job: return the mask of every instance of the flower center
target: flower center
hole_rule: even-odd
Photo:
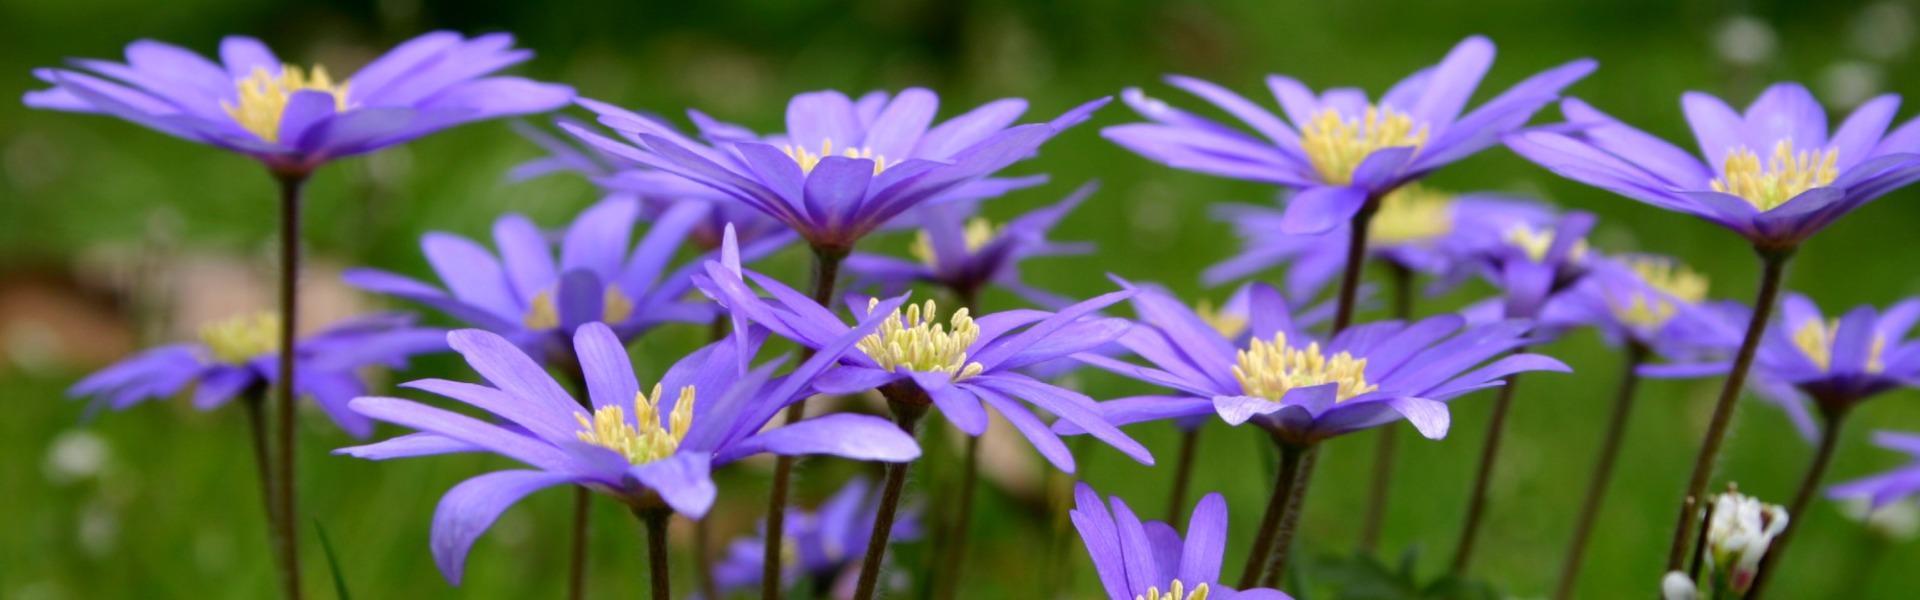
[[[1228,313],[1215,308],[1210,300],[1204,299],[1195,304],[1194,311],[1196,315],[1224,337],[1230,340],[1245,332],[1251,320],[1245,315]]]
[[[336,113],[348,110],[348,81],[335,84],[324,67],[316,65],[309,72],[292,65],[284,65],[277,77],[265,68],[256,67],[251,75],[236,82],[238,93],[238,104],[221,103],[226,113],[245,129],[267,142],[278,142],[280,124],[287,105],[295,92],[311,90],[329,94],[334,98]]]
[[[1832,349],[1839,325],[1837,320],[1822,321],[1818,319],[1809,319],[1792,336],[1793,342],[1807,358],[1823,371],[1830,371],[1832,367]],[[1876,332],[1864,371],[1869,374],[1877,374],[1884,370],[1883,356],[1886,345],[1886,337]]]
[[[1170,582],[1170,587],[1163,592],[1156,586],[1152,587],[1143,595],[1136,595],[1135,600],[1206,600],[1210,594],[1209,585],[1205,583],[1200,583],[1189,591],[1185,587],[1184,583],[1177,579]]]
[[[682,387],[667,419],[667,425],[663,426],[661,416],[663,388],[657,382],[650,394],[636,393],[634,401],[634,414],[631,423],[627,418],[625,409],[617,405],[607,406],[595,410],[591,420],[577,411],[574,415],[582,430],[577,433],[579,441],[613,450],[621,454],[632,464],[645,464],[671,456],[688,433],[693,415],[693,404],[696,396],[694,386]]]
[[[281,325],[281,318],[275,313],[263,312],[233,317],[203,326],[199,332],[200,339],[217,360],[227,363],[242,363],[253,358],[278,351],[280,347],[278,335]]]
[[[825,139],[818,154],[813,153],[804,148],[789,144],[783,146],[783,151],[798,164],[803,172],[809,174],[824,157],[834,155],[831,139]],[[859,148],[844,148],[839,155],[850,158],[863,159],[871,159],[874,163],[874,175],[880,174],[886,166],[886,161],[884,157],[875,155],[871,149],[863,147]]]
[[[964,231],[965,250],[970,254],[975,253],[994,239],[999,229],[990,221],[984,218],[976,217],[967,222]],[[910,254],[918,260],[927,265],[935,265],[937,261],[930,237],[925,230],[919,230],[909,250]]]
[[[1337,384],[1336,401],[1343,401],[1378,389],[1377,385],[1369,384],[1364,377],[1367,361],[1343,351],[1329,357],[1324,355],[1316,341],[1302,350],[1287,345],[1286,334],[1282,332],[1275,335],[1272,343],[1255,338],[1248,349],[1239,351],[1233,372],[1246,394],[1279,402],[1288,390],[1332,383]]]
[[[1677,312],[1676,303],[1696,304],[1705,300],[1709,284],[1705,277],[1674,260],[1649,256],[1633,256],[1625,259],[1627,266],[1648,286],[1659,293],[1631,292],[1629,298],[1623,301],[1609,297],[1609,303],[1617,319],[1626,325],[1655,329],[1664,326]]]
[[[919,372],[941,372],[950,374],[955,383],[982,373],[985,368],[978,363],[968,362],[967,349],[979,337],[979,328],[969,316],[966,307],[955,311],[950,318],[951,331],[933,321],[937,305],[930,299],[923,306],[907,305],[904,316],[899,308],[877,330],[857,343],[857,347],[875,361],[883,369],[894,372],[904,369]],[[869,310],[878,305],[878,298],[869,302]]]
[[[1453,224],[1453,198],[1451,194],[1426,189],[1416,184],[1409,184],[1385,196],[1370,224],[1370,243],[1376,246],[1384,246],[1425,242],[1436,239],[1450,232]]]
[[[537,294],[531,301],[527,312],[523,318],[523,325],[530,330],[544,330],[559,327],[560,321],[554,301],[554,291],[548,290]],[[616,285],[610,285],[605,290],[603,298],[603,312],[601,321],[610,325],[624,322],[631,316],[634,308],[632,300]]]
[[[1387,107],[1369,105],[1361,119],[1346,120],[1335,110],[1329,109],[1314,115],[1302,130],[1300,143],[1310,162],[1326,183],[1340,185],[1350,184],[1355,169],[1374,151],[1385,148],[1411,146],[1419,150],[1427,140],[1428,128],[1424,125],[1417,125],[1410,116]]]
[[[1537,263],[1544,261],[1555,240],[1554,229],[1538,229],[1526,224],[1516,224],[1506,232],[1505,239],[1508,243],[1523,250],[1530,260]],[[1575,242],[1568,255],[1570,261],[1577,262],[1583,259],[1588,249],[1588,245],[1584,239]]]
[[[1758,155],[1743,147],[1729,151],[1724,164],[1724,175],[1710,183],[1712,190],[1739,196],[1761,211],[1768,211],[1781,205],[1807,190],[1828,185],[1837,177],[1837,150],[1805,150],[1795,153],[1791,139],[1782,139],[1774,146],[1773,155],[1764,167]]]

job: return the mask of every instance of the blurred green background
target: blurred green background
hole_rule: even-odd
[[[39,85],[28,71],[73,57],[119,58],[123,43],[148,36],[211,54],[226,33],[261,36],[294,63],[322,62],[344,75],[392,44],[427,30],[511,31],[539,55],[518,73],[573,84],[586,96],[673,116],[688,106],[763,130],[778,128],[787,96],[805,90],[931,87],[944,97],[943,118],[995,97],[1028,97],[1033,121],[1132,85],[1188,108],[1202,105],[1157,82],[1164,72],[1201,76],[1266,102],[1261,74],[1288,73],[1315,87],[1357,85],[1378,92],[1474,32],[1491,36],[1502,52],[1477,99],[1551,65],[1586,56],[1603,66],[1569,92],[1670,140],[1689,140],[1677,106],[1682,90],[1706,90],[1743,105],[1768,81],[1797,79],[1843,110],[1878,92],[1920,92],[1912,55],[1915,6],[1899,2],[1434,1],[986,1],[497,3],[418,0],[287,2],[260,0],[0,0],[0,81],[8,99]],[[274,590],[240,412],[197,413],[178,400],[82,421],[82,405],[60,399],[73,380],[132,349],[189,335],[201,321],[268,302],[272,184],[251,161],[102,117],[32,111],[0,101],[0,390],[0,598],[263,598]],[[542,492],[511,511],[474,547],[464,588],[448,587],[432,566],[426,533],[436,498],[458,480],[510,464],[497,456],[455,456],[375,464],[325,454],[352,441],[310,413],[300,451],[304,516],[330,533],[349,584],[359,597],[557,597],[563,585],[567,492]],[[340,315],[381,306],[326,283],[340,266],[369,265],[427,275],[416,239],[430,229],[484,237],[494,218],[511,209],[557,227],[595,198],[590,185],[566,176],[507,185],[501,173],[539,152],[499,123],[484,123],[325,168],[311,184],[308,238],[315,312]],[[1235,250],[1232,238],[1204,212],[1210,202],[1269,202],[1272,189],[1158,167],[1101,140],[1097,128],[1135,119],[1116,104],[1009,172],[1052,174],[1052,184],[987,204],[986,213],[1002,220],[1098,177],[1105,185],[1055,236],[1100,242],[1098,256],[1034,261],[1028,281],[1077,296],[1110,289],[1104,273],[1163,282],[1194,298],[1226,294],[1199,288],[1194,273]],[[1478,571],[1514,598],[1549,594],[1603,421],[1619,358],[1586,333],[1547,347],[1580,374],[1530,376],[1516,403]],[[1718,382],[1648,382],[1578,595],[1588,598],[1645,597],[1656,583],[1674,508]],[[1676,254],[1715,278],[1715,296],[1749,299],[1756,262],[1729,232],[1559,179],[1497,148],[1436,174],[1437,187],[1517,191],[1602,215],[1596,246]],[[1803,249],[1789,284],[1833,310],[1920,293],[1913,267],[1920,189],[1898,191],[1837,224]],[[1440,442],[1406,440],[1385,543],[1389,555],[1417,548],[1423,576],[1435,575],[1451,553],[1489,403],[1484,393],[1455,402],[1452,436]],[[1903,598],[1920,586],[1911,522],[1878,534],[1822,501],[1812,510],[1775,597]],[[965,598],[1035,598],[1048,573],[1043,553],[1055,525],[1044,512],[1037,460],[1018,441],[981,495]],[[1357,537],[1373,438],[1360,434],[1325,447],[1299,539],[1305,556],[1346,555]],[[1777,409],[1745,401],[1716,481],[1737,480],[1745,492],[1784,503],[1811,453]],[[1203,438],[1196,489],[1223,492],[1234,510],[1228,566],[1243,557],[1269,485],[1267,446],[1254,431],[1217,428]],[[594,516],[592,597],[637,596],[644,588],[643,551],[634,522],[604,501]],[[1920,429],[1915,393],[1900,390],[1871,403],[1855,417],[1831,474],[1837,481],[1893,466],[1898,458],[1865,443],[1871,428]],[[1170,469],[1142,467],[1107,449],[1084,448],[1082,476],[1103,493],[1123,496],[1147,515],[1163,515]],[[763,466],[747,464],[724,476],[718,531],[744,533],[763,506]],[[699,341],[700,327],[666,328],[636,345],[644,378]],[[818,501],[861,467],[819,459],[800,470],[800,499]],[[1070,541],[1074,598],[1100,594],[1078,539]],[[309,588],[324,598],[327,566],[311,528],[304,539]],[[1077,381],[1098,398],[1140,393],[1140,386],[1090,372]],[[1170,425],[1132,428],[1167,464],[1176,446]],[[1422,306],[1423,313],[1458,306],[1490,292],[1477,284]],[[456,360],[419,360],[418,374],[472,377]],[[792,252],[762,267],[801,280],[804,260]],[[684,527],[676,531],[677,590],[689,590]],[[908,545],[900,564],[918,572],[923,551]],[[898,235],[872,247],[896,251],[906,244]]]

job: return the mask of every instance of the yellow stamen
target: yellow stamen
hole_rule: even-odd
[[[1508,230],[1505,238],[1507,242],[1523,250],[1532,262],[1544,261],[1555,240],[1555,232],[1551,229],[1536,229],[1526,224],[1517,224]],[[1568,255],[1569,260],[1577,262],[1583,259],[1588,249],[1587,242],[1583,239],[1575,242]]]
[[[1337,384],[1336,401],[1342,401],[1376,390],[1379,386],[1368,383],[1364,378],[1367,361],[1343,351],[1329,357],[1324,355],[1316,341],[1302,350],[1288,346],[1285,332],[1275,334],[1273,343],[1255,338],[1248,349],[1239,351],[1233,373],[1247,395],[1279,402],[1288,390],[1332,383]]]
[[[820,153],[816,154],[810,152],[804,148],[789,144],[783,146],[783,151],[799,165],[803,173],[810,173],[824,157],[834,155],[831,139],[824,139]],[[841,151],[840,155],[848,158],[869,159],[874,162],[873,175],[879,175],[887,165],[885,157],[875,155],[870,148],[846,148]]]
[[[237,82],[238,104],[221,102],[226,113],[245,129],[267,142],[278,142],[280,125],[286,107],[295,92],[310,90],[323,92],[333,96],[336,112],[349,110],[348,95],[349,82],[343,81],[336,85],[324,67],[316,65],[309,72],[292,65],[284,65],[277,77],[265,68],[257,66],[250,76]]]
[[[1453,222],[1453,198],[1451,194],[1430,190],[1415,184],[1408,184],[1382,198],[1379,210],[1373,217],[1370,227],[1369,242],[1375,246],[1426,242],[1439,238],[1450,232]]]
[[[551,329],[559,326],[560,321],[554,301],[554,291],[548,290],[537,294],[531,301],[527,312],[523,318],[523,325],[531,330],[540,330]],[[632,315],[634,306],[632,301],[616,284],[606,287],[603,298],[603,308],[601,321],[610,325],[622,323]]]
[[[263,355],[276,352],[280,349],[279,334],[282,323],[280,317],[274,313],[263,312],[233,317],[205,325],[199,330],[199,337],[216,359],[226,363],[241,363]]]
[[[909,305],[903,314],[899,308],[873,333],[859,341],[856,346],[875,361],[883,369],[897,373],[901,368],[919,372],[942,372],[950,374],[955,383],[983,373],[984,367],[976,362],[969,362],[966,350],[977,340],[980,330],[970,317],[966,308],[957,309],[950,317],[951,331],[933,321],[937,305],[929,299],[923,306]],[[878,305],[878,298],[869,302],[869,311]]]
[[[1412,146],[1418,151],[1428,139],[1428,127],[1416,124],[1410,116],[1387,107],[1369,106],[1361,119],[1344,120],[1336,110],[1328,109],[1313,116],[1302,129],[1300,143],[1310,162],[1326,183],[1344,185],[1351,183],[1353,172],[1371,152],[1384,148]]]
[[[970,254],[978,251],[994,239],[998,232],[998,227],[985,218],[977,217],[967,221],[964,230],[964,242],[966,251]],[[936,265],[936,257],[929,234],[924,230],[919,230],[908,252],[918,260],[927,265]]]
[[[1839,324],[1837,319],[1823,322],[1817,319],[1810,319],[1793,333],[1792,340],[1807,358],[1823,371],[1831,371],[1833,348]],[[1883,356],[1887,341],[1883,334],[1876,333],[1873,339],[1865,369],[1867,374],[1877,374],[1884,370]]]
[[[1724,164],[1722,177],[1711,182],[1712,190],[1739,196],[1761,211],[1768,211],[1785,203],[1797,195],[1810,189],[1826,186],[1837,178],[1837,150],[1804,150],[1796,153],[1791,139],[1783,139],[1776,143],[1772,156],[1764,168],[1758,155],[1743,147],[1729,151]]]
[[[1610,296],[1607,300],[1616,318],[1626,325],[1648,329],[1660,329],[1677,314],[1677,303],[1696,304],[1705,301],[1709,285],[1707,278],[1670,258],[1636,255],[1624,259],[1625,264],[1656,293],[1640,292],[1631,293],[1624,299]]]
[[[1194,311],[1196,315],[1230,341],[1245,332],[1250,323],[1249,317],[1242,314],[1227,313],[1215,308],[1210,300],[1202,300],[1195,305]]]
[[[629,423],[624,409],[616,404],[595,409],[590,421],[586,415],[576,412],[574,416],[582,429],[577,435],[579,441],[613,450],[621,454],[632,464],[645,464],[671,456],[689,431],[693,414],[693,405],[696,395],[694,386],[682,387],[668,417],[666,425],[662,426],[661,413],[663,388],[657,382],[650,394],[640,393],[635,394],[633,422]]]
[[[1200,583],[1189,592],[1182,581],[1175,579],[1170,584],[1167,590],[1163,591],[1156,586],[1151,586],[1145,595],[1135,595],[1135,600],[1206,600],[1209,596],[1210,592],[1208,583]]]

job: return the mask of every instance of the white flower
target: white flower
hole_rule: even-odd
[[[1661,586],[1663,600],[1697,600],[1700,596],[1692,579],[1683,572],[1678,570],[1668,572],[1663,579]]]
[[[1751,584],[1759,564],[1771,543],[1786,527],[1789,517],[1784,508],[1777,505],[1765,504],[1756,499],[1731,490],[1716,497],[1707,535],[1709,569],[1731,592],[1744,593]]]

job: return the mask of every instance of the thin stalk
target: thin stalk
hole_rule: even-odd
[[[1817,495],[1822,481],[1835,453],[1847,411],[1843,409],[1822,411],[1825,417],[1820,441],[1816,453],[1788,510],[1789,519],[1781,533],[1773,540],[1758,567],[1754,581],[1745,598],[1749,600],[1761,600],[1769,582],[1780,565],[1780,557],[1784,555],[1799,528],[1800,523],[1807,519],[1806,512]]]
[[[1359,549],[1362,553],[1371,553],[1376,549],[1384,528],[1397,452],[1400,424],[1396,421],[1377,428],[1374,458],[1371,474],[1371,490],[1368,496]],[[1388,261],[1381,261],[1388,267],[1393,293],[1393,318],[1404,322],[1411,320],[1413,313],[1413,272],[1404,266]]]
[[[938,600],[951,600],[961,586],[963,568],[966,556],[972,509],[978,475],[978,460],[980,437],[968,436],[965,447],[958,500],[958,505],[945,547],[939,550],[946,558],[936,563],[939,567],[934,573],[944,581],[937,587],[934,598]]]
[[[1335,316],[1331,326],[1332,333],[1337,335],[1351,324],[1355,308],[1359,284],[1365,261],[1367,240],[1372,217],[1379,209],[1379,196],[1368,198],[1362,209],[1353,216],[1350,223],[1350,236],[1339,291]]]
[[[1252,588],[1261,578],[1263,569],[1269,565],[1280,526],[1292,496],[1292,489],[1297,478],[1305,449],[1304,447],[1279,443],[1280,466],[1268,504],[1255,538],[1255,544],[1244,567],[1237,587],[1241,589]]]
[[[244,392],[242,399],[246,409],[249,427],[251,448],[253,452],[268,529],[271,535],[277,522],[277,502],[271,460],[271,452],[268,444],[267,427],[265,420],[265,388],[258,386]]]
[[[1602,442],[1601,448],[1563,565],[1555,596],[1556,600],[1566,600],[1571,598],[1593,528],[1605,497],[1629,420],[1639,378],[1637,370],[1646,359],[1648,351],[1645,345],[1629,341],[1626,347],[1623,370]]]
[[[1723,387],[1694,465],[1688,487],[1681,500],[1675,529],[1671,541],[1666,571],[1678,570],[1687,554],[1688,534],[1693,530],[1698,504],[1710,481],[1713,467],[1730,423],[1734,407],[1742,389],[1766,325],[1772,315],[1783,280],[1784,271],[1793,251],[1761,251],[1762,277],[1750,320],[1741,346]]]
[[[1304,450],[1296,478],[1289,493],[1286,515],[1283,517],[1272,552],[1272,556],[1262,580],[1261,587],[1273,589],[1278,589],[1286,572],[1293,538],[1298,528],[1298,523],[1303,513],[1303,505],[1315,466],[1317,462],[1318,446],[1309,446]]]
[[[784,541],[784,519],[789,496],[790,479],[795,457],[779,456],[776,461],[769,498],[763,559],[762,600],[780,600],[783,591],[780,586],[782,565],[781,560]],[[812,274],[812,300],[830,310],[840,264],[851,250],[815,247]],[[791,425],[803,419],[808,399],[803,398],[789,406],[785,411],[784,424]]]
[[[1070,512],[1074,505],[1074,477],[1058,470],[1050,470],[1047,477],[1049,498],[1049,506],[1052,518],[1048,550],[1047,572],[1044,583],[1040,589],[1048,597],[1060,597],[1071,584],[1074,573],[1072,555],[1078,546],[1071,521]],[[1076,436],[1068,443],[1071,453],[1076,456],[1083,455],[1091,442],[1092,436]]]
[[[1178,528],[1185,510],[1192,472],[1197,452],[1200,427],[1181,430],[1180,448],[1176,464],[1175,476],[1165,523]]]
[[[274,481],[277,488],[274,498],[279,508],[270,515],[275,519],[274,538],[280,561],[280,574],[287,599],[296,600],[302,597],[297,520],[296,468],[297,444],[295,422],[296,409],[294,356],[298,318],[297,287],[299,268],[300,214],[306,173],[275,174],[280,186],[280,241],[279,306],[280,326],[276,394],[279,404],[274,414],[273,434],[278,451]]]
[[[1706,549],[1706,541],[1715,510],[1717,505],[1709,503],[1704,506],[1704,512],[1694,542],[1694,549],[1688,569],[1688,576],[1690,580],[1698,582],[1701,578],[1702,571],[1704,567],[1704,556]]]
[[[1457,575],[1465,573],[1470,565],[1485,512],[1487,498],[1504,434],[1505,425],[1519,377],[1514,375],[1508,378],[1497,394],[1470,495],[1462,533],[1457,545],[1450,573]],[[1524,352],[1524,348],[1516,348],[1512,353],[1517,354]]]
[[[668,563],[668,522],[672,514],[671,510],[663,507],[651,508],[636,508],[632,512],[643,523],[647,540],[651,595],[652,600],[671,600],[670,583],[670,571]]]
[[[886,551],[911,462],[886,463],[882,497],[864,557],[854,596],[855,600],[871,600],[876,592],[879,574]],[[892,393],[888,393],[894,420],[901,430],[912,436],[917,436],[920,421],[928,411],[928,402],[923,391],[914,388],[913,394],[920,397],[906,401],[896,400]]]
[[[712,570],[711,540],[711,520],[703,518],[694,520],[695,529],[694,552],[696,576],[696,582],[700,587],[702,598],[720,599]],[[730,320],[724,315],[718,315],[712,321],[709,329],[710,341],[716,343],[726,338],[730,331]]]
[[[585,597],[587,566],[589,562],[589,544],[591,501],[591,492],[587,487],[574,485],[573,512],[570,526],[569,561],[567,577],[567,599],[580,600]],[[577,356],[570,351],[549,358],[555,363],[572,385],[573,396],[579,406],[591,414],[593,409],[585,376]]]

